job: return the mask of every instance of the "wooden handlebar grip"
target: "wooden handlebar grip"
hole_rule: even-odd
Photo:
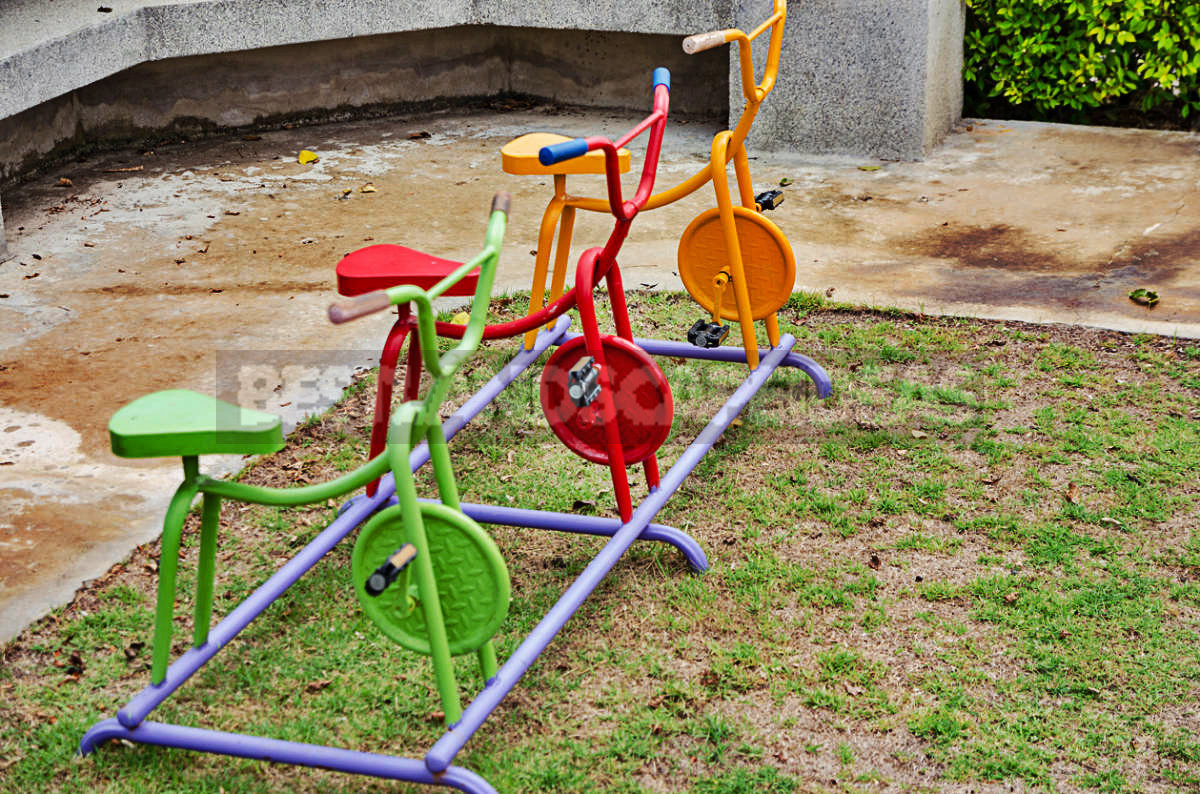
[[[334,324],[341,324],[387,308],[392,304],[385,290],[379,290],[330,305],[328,312],[329,319]]]
[[[499,211],[504,213],[507,217],[511,203],[511,194],[507,191],[501,191],[497,192],[494,196],[491,208],[491,212]]]
[[[685,53],[690,55],[722,45],[726,42],[726,30],[721,30],[697,34],[686,37],[683,41],[682,46]]]

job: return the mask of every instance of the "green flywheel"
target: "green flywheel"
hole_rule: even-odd
[[[450,651],[453,656],[475,651],[493,637],[507,614],[510,601],[510,580],[505,562],[494,541],[474,520],[444,505],[431,503],[420,503],[420,516],[426,535]],[[415,559],[396,582],[379,595],[372,598],[365,590],[365,581],[392,553],[409,540],[400,508],[394,505],[374,516],[360,532],[353,550],[352,569],[355,591],[366,613],[386,636],[408,649],[427,655],[431,653],[425,612],[420,603],[415,567],[420,561]]]

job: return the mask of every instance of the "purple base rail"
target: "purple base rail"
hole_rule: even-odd
[[[453,788],[472,794],[497,794],[496,790],[484,779],[470,770],[452,766],[437,774],[431,773],[422,760],[354,751],[317,745],[146,721],[135,729],[130,729],[111,718],[91,727],[81,745],[80,754],[88,754],[108,740],[123,739],[134,742],[296,765]]]
[[[712,348],[700,348],[685,342],[638,338],[633,341],[651,355],[744,364],[748,361],[744,348],[731,346]],[[819,398],[824,399],[832,395],[832,381],[825,369],[811,357],[789,351],[779,366],[796,368],[805,372],[814,383]],[[574,338],[583,335],[578,333],[565,333],[561,341],[564,344]],[[772,348],[759,348],[760,361],[771,352]]]
[[[87,755],[112,738],[137,742],[449,787],[471,794],[497,794],[488,782],[470,770],[450,765],[454,758],[634,542],[640,540],[665,542],[679,548],[695,571],[707,570],[707,559],[696,541],[680,530],[650,522],[778,366],[799,367],[813,379],[820,397],[827,397],[832,387],[824,369],[807,357],[791,353],[795,338],[785,334],[777,347],[763,351],[760,366],[751,373],[635,511],[630,521],[485,505],[463,504],[464,513],[482,522],[608,536],[607,543],[467,707],[461,720],[443,735],[426,754],[425,761],[147,721],[146,717],[371,513],[395,499],[392,475],[385,475],[374,497],[357,496],[344,505],[336,520],[214,627],[206,643],[188,650],[170,666],[162,683],[145,688],[113,717],[93,725],[81,740],[79,754]],[[444,424],[445,437],[449,440],[550,347],[577,335],[567,333],[569,320],[562,316],[551,330],[541,332],[533,349],[520,352]],[[687,344],[657,340],[635,340],[651,354],[745,363],[745,352],[737,348],[700,349]],[[414,471],[430,459],[428,447],[422,443],[409,458]]]
[[[461,510],[468,516],[481,523],[612,537],[622,526],[620,519],[589,516],[558,512],[533,510],[467,503],[460,503]],[[700,546],[690,535],[673,527],[652,523],[647,525],[638,536],[638,540],[659,541],[672,545],[683,554],[695,572],[705,572],[708,568],[707,558]],[[423,502],[438,503],[435,499],[422,499]]]

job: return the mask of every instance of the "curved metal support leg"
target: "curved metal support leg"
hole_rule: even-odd
[[[102,721],[92,726],[81,739],[78,752],[79,756],[86,756],[98,749],[109,740],[124,737],[129,731],[114,717]]]
[[[818,397],[822,400],[832,395],[832,383],[829,374],[819,363],[807,356],[796,353],[789,353],[780,365],[799,369],[807,374],[813,382],[816,388]]]

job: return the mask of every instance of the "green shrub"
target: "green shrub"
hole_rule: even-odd
[[[968,9],[964,72],[969,110],[986,112],[996,104],[1024,110],[1032,117],[1071,119],[1099,110],[1156,111],[1159,116],[1187,119],[1191,114],[1200,114],[1200,3],[1195,0],[965,0]]]

